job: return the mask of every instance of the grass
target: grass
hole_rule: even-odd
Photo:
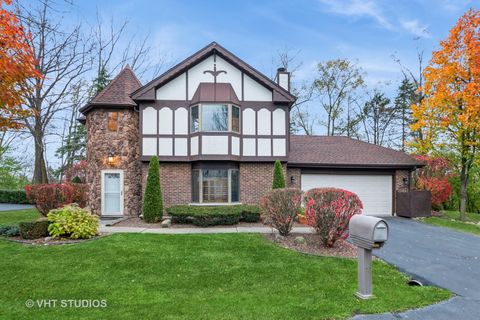
[[[438,217],[434,217],[422,218],[421,221],[432,225],[450,228],[459,231],[473,234],[480,235],[480,224],[478,224],[480,221],[480,214],[476,213],[467,213],[467,221],[460,221],[460,213],[457,211],[442,211],[442,216]]]
[[[5,211],[0,211],[0,226],[15,224],[26,221],[31,221],[35,220],[40,217],[39,212],[35,209],[23,209],[25,210]]]
[[[433,287],[409,287],[405,276],[381,261],[374,261],[373,268],[374,293],[376,298],[366,301],[358,300],[354,295],[356,288],[356,261],[349,259],[318,257],[305,255],[276,246],[257,234],[175,235],[137,234],[116,234],[74,245],[54,246],[38,246],[24,245],[0,239],[0,288],[0,319],[224,319],[344,319],[358,313],[375,313],[403,310],[427,305],[451,297],[448,291]],[[106,308],[63,308],[60,301],[69,299],[91,299],[106,300]],[[25,306],[26,299],[57,299],[57,307],[41,308],[36,304],[31,309]],[[34,218],[31,212],[26,211],[22,219]]]

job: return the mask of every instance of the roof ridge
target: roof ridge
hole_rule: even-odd
[[[134,79],[140,86],[141,87],[142,85],[140,81],[136,76],[132,69],[130,67],[128,63],[104,88],[91,99],[90,103],[95,103],[95,99],[96,100],[103,96],[108,90],[108,89],[112,87],[115,82],[119,79],[122,74],[128,71],[130,72]],[[125,93],[130,96],[131,93]]]

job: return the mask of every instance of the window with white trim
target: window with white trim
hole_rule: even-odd
[[[202,169],[193,169],[192,174],[192,201],[195,203],[230,203],[239,202],[239,169],[215,168],[204,168]]]
[[[201,103],[203,104],[194,105],[190,109],[190,114],[191,124],[190,129],[191,133],[198,132],[233,132],[240,133],[240,107],[230,104]]]

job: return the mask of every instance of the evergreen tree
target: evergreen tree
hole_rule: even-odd
[[[286,188],[285,187],[285,181],[282,164],[281,163],[279,160],[276,160],[274,164],[273,180],[272,189]]]
[[[400,123],[402,130],[402,150],[405,150],[405,143],[409,135],[409,127],[412,122],[411,110],[410,109],[411,105],[417,103],[419,99],[419,95],[417,92],[417,88],[414,82],[410,81],[408,78],[404,78],[401,83],[398,89],[397,95],[394,102],[395,106],[400,117]]]
[[[160,182],[160,175],[158,158],[155,156],[153,156],[150,161],[149,165],[146,185],[143,200],[143,216],[145,221],[149,223],[154,223],[158,221],[162,218],[163,212],[163,203]]]

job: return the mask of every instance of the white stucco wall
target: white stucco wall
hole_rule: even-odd
[[[143,109],[142,114],[143,127],[142,130],[143,134],[157,134],[157,112],[155,108],[151,107],[146,107],[148,108]]]
[[[273,135],[285,135],[286,130],[285,126],[286,122],[286,114],[284,110],[280,108],[276,108],[273,113]]]
[[[173,143],[172,138],[160,138],[158,139],[159,145],[159,155],[162,156],[172,156],[173,150]]]
[[[175,134],[188,134],[188,114],[189,114],[186,108],[179,108],[175,110]]]
[[[243,156],[255,156],[256,154],[256,139],[252,138],[243,138],[243,142],[242,140],[243,146]]]
[[[258,123],[257,134],[260,135],[270,135],[271,133],[271,113],[268,109],[264,108],[263,108],[257,112],[258,119]]]
[[[187,74],[183,73],[169,82],[165,84],[161,87],[157,89],[156,94],[156,100],[186,100],[186,75]]]
[[[205,136],[205,134],[202,138],[202,154],[207,155],[224,155],[228,154],[228,136]]]
[[[172,134],[173,126],[173,111],[169,108],[165,107],[161,109],[160,108],[158,117],[159,123],[159,134]]]

